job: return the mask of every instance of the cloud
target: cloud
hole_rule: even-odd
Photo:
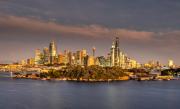
[[[44,21],[40,19],[36,19],[28,17],[22,17],[7,15],[1,15],[0,20],[0,25],[1,31],[0,29],[0,34],[43,34],[49,34],[53,33],[66,35],[86,37],[99,38],[111,38],[117,36],[127,39],[144,40],[149,40],[153,37],[154,33],[152,32],[140,31],[132,30],[117,28],[108,28],[103,26],[97,25],[69,25],[61,24],[51,21]]]

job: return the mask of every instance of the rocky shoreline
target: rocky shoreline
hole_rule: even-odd
[[[36,80],[51,81],[70,81],[85,82],[104,82],[119,81],[127,81],[131,79],[127,76],[123,77],[119,77],[118,79],[97,79],[99,80],[95,79],[85,79],[81,78],[79,79],[73,78],[75,79],[69,78],[46,78],[32,77],[18,76],[12,77],[15,79],[31,79]]]

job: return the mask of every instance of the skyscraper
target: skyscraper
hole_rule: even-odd
[[[50,62],[51,65],[56,63],[57,57],[57,47],[54,41],[52,41],[49,46],[49,52],[50,58],[49,56],[50,60],[49,58]]]
[[[42,63],[42,59],[41,61],[42,57],[42,54],[40,50],[41,49],[36,49],[35,52],[35,65],[43,64]]]
[[[45,47],[43,50],[43,63],[45,64],[49,64],[49,56],[50,58],[49,53],[49,49]]]
[[[115,52],[114,57],[115,61],[114,59],[114,65],[116,66],[120,66],[119,58],[120,54],[119,43],[119,39],[120,38],[116,37],[115,42]]]
[[[77,51],[76,54],[76,58],[75,56],[76,63],[77,65],[81,65],[82,61],[82,59],[81,61],[82,57],[81,59],[82,55],[81,51]]]
[[[81,54],[81,65],[83,65],[84,67],[85,63],[85,59],[87,55],[87,50],[86,49],[82,49]]]
[[[120,55],[119,42],[119,38],[117,37],[116,36],[115,40],[112,45],[111,50],[111,66],[120,66],[120,60],[119,57],[120,59]]]
[[[64,65],[63,64],[65,65],[66,63],[65,64],[66,60],[65,55],[61,54],[59,54],[58,57],[58,64]]]
[[[111,52],[110,57],[111,55],[110,61],[110,65],[111,67],[114,66],[115,58],[114,54],[115,56],[115,46],[114,41],[111,48]]]

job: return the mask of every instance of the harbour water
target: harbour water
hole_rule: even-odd
[[[136,81],[128,81],[96,83],[69,82],[65,81],[47,81],[24,79],[13,79],[8,77],[9,74],[4,73],[0,73],[0,109],[180,109],[180,81],[144,81],[140,82]]]

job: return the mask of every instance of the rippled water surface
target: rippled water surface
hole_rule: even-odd
[[[55,81],[45,81],[35,80],[19,79],[15,79],[7,78],[7,74],[1,73],[0,80],[0,109],[180,109],[180,81],[148,81],[144,82],[130,81],[119,82],[105,83],[87,83]]]

